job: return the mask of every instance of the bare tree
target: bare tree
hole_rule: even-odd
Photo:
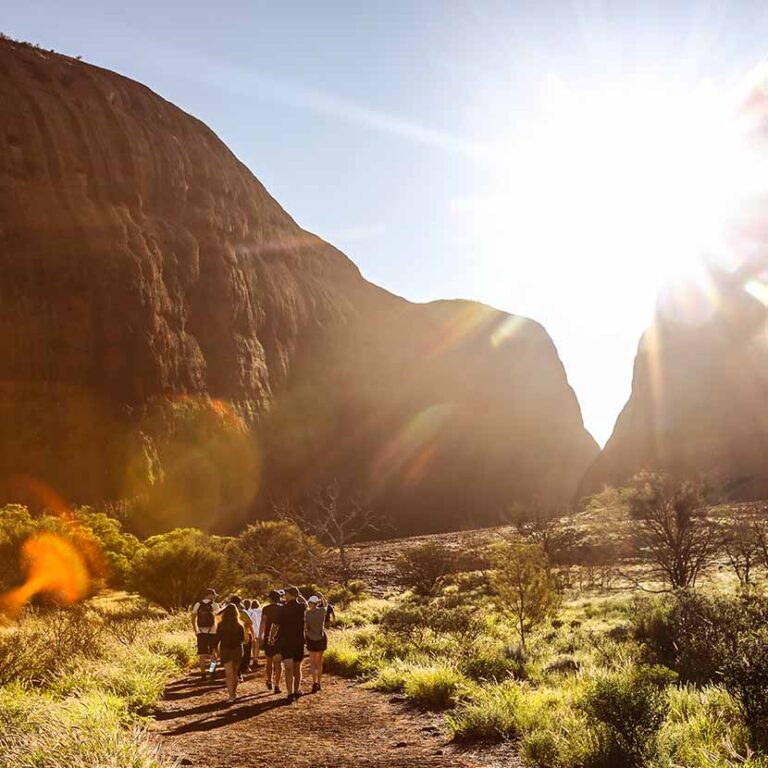
[[[505,517],[521,536],[531,543],[539,545],[546,558],[548,564],[553,565],[562,562],[566,553],[575,545],[578,537],[577,532],[573,525],[569,523],[563,523],[559,510],[540,501],[535,500],[526,505],[516,504],[507,510]]]
[[[634,492],[627,495],[630,513],[634,523],[634,537],[640,556],[650,563],[650,575],[668,584],[674,591],[694,586],[697,578],[703,569],[713,561],[717,551],[716,530],[706,517],[706,499],[704,485],[693,482],[674,483],[666,474],[642,473],[633,480]]]
[[[350,545],[364,535],[378,530],[381,521],[374,511],[363,505],[355,498],[342,499],[338,482],[335,480],[327,486],[312,493],[307,501],[299,504],[284,503],[275,507],[279,517],[293,523],[307,535],[321,542],[336,554],[339,565],[339,574],[342,582],[346,587],[353,576],[353,570],[349,552]]]
[[[752,582],[752,572],[759,563],[767,545],[764,527],[759,525],[758,521],[752,521],[738,520],[727,525],[724,531],[722,539],[723,548],[729,564],[742,587],[749,587]]]

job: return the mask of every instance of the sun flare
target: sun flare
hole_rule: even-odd
[[[637,289],[655,292],[668,283],[698,276],[705,261],[729,265],[728,227],[741,204],[764,188],[766,164],[751,142],[754,123],[742,108],[744,89],[719,89],[709,84],[687,92],[670,85],[629,83],[575,91],[553,77],[547,87],[543,111],[528,129],[495,147],[497,190],[489,196],[454,201],[457,209],[479,215],[507,254],[536,259],[569,275],[576,261],[581,275],[605,275],[626,269]]]

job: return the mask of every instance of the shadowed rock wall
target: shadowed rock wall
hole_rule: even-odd
[[[26,476],[46,484],[75,504],[125,499],[136,527],[147,531],[188,522],[221,529],[235,527],[243,516],[264,513],[270,495],[298,496],[336,476],[347,493],[355,493],[395,517],[400,530],[428,530],[490,519],[513,501],[537,495],[566,500],[597,453],[552,342],[539,324],[465,301],[414,305],[364,281],[355,265],[335,248],[301,229],[207,127],[136,82],[69,58],[0,40],[0,469],[6,499],[22,497]]]

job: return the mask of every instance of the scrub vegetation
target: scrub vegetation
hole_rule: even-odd
[[[190,667],[195,653],[186,609],[206,586],[258,595],[266,586],[287,578],[310,590],[319,583],[336,606],[337,618],[325,657],[326,670],[419,708],[440,713],[455,740],[482,750],[483,745],[510,741],[529,768],[768,768],[768,599],[764,591],[768,561],[765,516],[759,506],[717,505],[703,486],[673,483],[664,476],[642,475],[627,489],[608,489],[586,501],[573,513],[562,517],[536,506],[509,510],[507,526],[482,534],[450,534],[359,547],[345,541],[343,562],[338,558],[338,542],[327,542],[288,517],[254,524],[237,537],[214,537],[193,529],[178,529],[140,542],[109,516],[89,510],[76,511],[78,526],[16,506],[0,509],[0,546],[7,551],[0,577],[6,590],[24,580],[25,562],[12,556],[26,539],[42,531],[95,543],[113,568],[92,579],[90,599],[67,608],[51,606],[43,595],[0,630],[0,763],[10,767],[104,765],[139,768],[167,765],[145,726],[168,681]],[[382,580],[364,584],[360,552],[375,563]],[[257,567],[272,552],[292,553],[266,569]]]

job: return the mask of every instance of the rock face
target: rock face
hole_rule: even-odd
[[[365,281],[353,263],[335,248],[301,229],[207,127],[141,85],[106,70],[10,41],[0,41],[0,466],[5,500],[22,497],[32,477],[76,504],[128,500],[124,508],[135,527],[149,531],[186,522],[222,529],[235,526],[243,515],[265,513],[270,497],[300,495],[335,476],[344,490],[394,516],[401,531],[432,530],[491,519],[510,503],[539,495],[560,500],[569,498],[598,448],[583,427],[579,408],[550,338],[537,323],[467,302],[410,303]]]
[[[636,358],[631,396],[617,421],[612,437],[586,474],[580,489],[582,494],[595,492],[604,484],[619,485],[642,469],[660,469],[681,477],[705,476],[724,485],[732,497],[744,499],[765,498],[768,493],[768,280],[767,263],[761,259],[751,259],[732,272],[713,272],[705,285],[665,297],[660,304],[655,321],[642,338]]]

